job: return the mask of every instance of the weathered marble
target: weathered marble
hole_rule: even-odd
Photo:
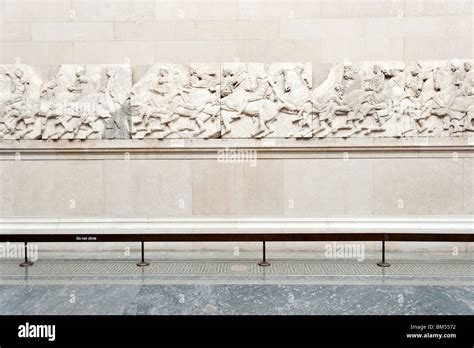
[[[219,106],[220,90],[220,72],[218,64],[195,64],[189,65],[167,64],[157,64],[152,66],[145,76],[134,85],[131,94],[132,116],[132,138],[138,139],[149,138],[214,138],[220,136],[220,110]]]
[[[399,62],[366,62],[358,64],[344,63],[332,67],[326,81],[315,89],[313,94],[315,123],[313,135],[317,137],[360,137],[459,136],[465,134],[473,134],[474,128],[474,72],[472,68],[473,61],[454,61],[420,62],[409,63]]]
[[[0,139],[34,139],[41,138],[42,128],[41,119],[37,117],[42,80],[36,73],[30,65],[0,65]]]
[[[128,131],[127,117],[124,111],[127,107],[132,78],[130,67],[123,65],[62,65],[54,79],[43,85],[41,92],[39,117],[43,118],[42,123],[44,127],[42,135],[42,139],[98,139],[115,137],[126,138]]]
[[[256,63],[230,63],[222,65],[221,107],[222,129],[222,136],[226,138],[303,137],[311,136],[312,120],[312,105],[311,100],[312,78],[311,63],[278,63],[269,65]]]
[[[44,81],[36,74],[31,66],[23,65],[2,65],[0,77],[1,88],[0,113],[0,138],[9,139],[79,139],[128,138],[129,131],[128,122],[128,102],[131,85],[131,68],[124,65],[61,65],[55,78],[49,81]]]
[[[168,64],[156,64],[132,87],[132,75],[130,67],[125,65],[61,65],[55,79],[45,82],[28,65],[0,65],[0,139],[102,139],[227,138],[308,138],[451,137],[472,137],[474,133],[474,60],[391,62],[362,62],[355,64],[345,62],[332,67],[326,80],[314,90],[312,84],[312,69],[310,63],[280,63]]]

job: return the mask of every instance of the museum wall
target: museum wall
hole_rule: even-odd
[[[213,140],[211,149],[208,140],[190,140],[191,146],[172,147],[173,140],[145,140],[145,145],[135,148],[131,144],[134,140],[108,140],[112,147],[100,148],[101,140],[90,140],[74,145],[50,146],[58,150],[52,151],[44,146],[35,146],[36,140],[24,140],[21,147],[14,141],[3,141],[1,168],[2,178],[1,217],[100,217],[115,218],[218,216],[223,217],[315,217],[338,216],[358,217],[377,216],[470,216],[474,214],[474,159],[472,138],[444,139],[425,139],[422,145],[414,139],[404,139],[402,146],[399,140],[381,138],[368,149],[365,139],[333,139],[289,140],[294,147],[276,148],[284,140],[274,141],[274,148],[259,148],[263,141],[253,139],[223,140],[226,146],[236,144],[235,150],[224,148],[220,139]],[[238,146],[248,142],[252,147]]]
[[[231,153],[226,159],[217,155],[223,148],[209,149],[208,140],[192,141],[193,147],[185,143],[176,151],[176,142],[169,140],[144,140],[144,147],[136,148],[127,140],[106,141],[113,147],[103,148],[103,141],[88,140],[91,144],[86,148],[81,145],[52,145],[58,149],[52,152],[43,146],[34,146],[35,140],[24,141],[22,146],[15,145],[15,141],[4,142],[0,170],[2,182],[0,208],[3,231],[9,233],[33,232],[60,233],[124,233],[181,232],[188,231],[214,233],[247,231],[306,232],[312,231],[379,232],[383,231],[465,233],[474,228],[474,158],[471,138],[434,139],[378,139],[368,148],[366,139],[346,139],[343,147],[338,139],[296,140],[288,149],[282,148],[280,139],[271,148],[261,148],[262,140],[239,139],[249,143],[249,150],[236,144],[243,159],[233,161]],[[232,254],[237,246],[242,252],[259,250],[258,243],[185,243],[150,243],[148,250],[174,251],[216,250]],[[389,251],[426,251],[437,252],[446,259],[472,252],[472,243],[391,243],[387,244]],[[132,243],[62,244],[45,243],[41,247],[43,251],[103,251],[136,249],[139,245]],[[307,251],[321,254],[326,243],[289,243],[275,242],[268,245],[270,252],[289,251]],[[368,258],[376,258],[381,243],[364,243]],[[410,253],[405,256],[418,258],[423,256]],[[161,143],[152,148],[149,141]],[[7,153],[8,147],[13,147],[16,152]],[[253,151],[250,157],[243,151]]]
[[[95,0],[0,0],[0,63],[21,63],[44,67],[42,75],[52,74],[47,67],[68,63],[86,64],[109,63],[121,64],[130,63],[134,68],[134,78],[139,79],[149,66],[157,62],[183,63],[242,62],[262,62],[307,61],[313,64],[313,83],[319,83],[325,79],[331,65],[346,60],[352,61],[465,59],[472,58],[473,37],[472,0],[436,0],[426,1],[406,0],[380,1],[330,0],[322,1],[302,0],[298,1],[272,0],[192,0]]]
[[[279,217],[283,227],[294,219],[338,217],[354,219],[353,232],[367,219],[381,219],[388,227],[394,218],[399,225],[414,219],[432,218],[434,231],[438,223],[450,223],[453,216],[472,225],[463,231],[473,230],[474,198],[474,133],[466,133],[460,137],[383,138],[273,139],[200,139],[192,141],[147,139],[69,141],[65,140],[2,140],[0,168],[0,218],[30,225],[32,219],[64,218],[80,224],[93,219],[192,218],[255,218],[263,221]],[[54,79],[61,64],[130,64],[134,84],[138,83],[154,63],[308,62],[312,64],[312,84],[316,87],[327,79],[330,68],[342,62],[405,61],[444,61],[444,68],[453,58],[473,59],[473,1],[242,1],[165,1],[161,0],[109,1],[50,1],[0,0],[0,64],[29,64],[45,82]],[[231,147],[252,158],[238,161],[231,157],[219,158],[219,152]],[[451,244],[438,243],[428,248],[450,252]],[[209,244],[183,243],[188,250]],[[293,248],[295,244],[273,243],[286,248]],[[462,251],[473,247],[463,243]]]

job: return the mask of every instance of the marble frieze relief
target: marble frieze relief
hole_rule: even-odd
[[[30,66],[24,65],[3,65],[1,73],[1,99],[0,104],[2,121],[0,125],[0,131],[4,139],[67,139],[71,140],[129,138],[129,95],[132,83],[132,76],[130,67],[123,65],[61,65],[55,77],[48,81],[42,81]]]
[[[311,64],[307,63],[254,64],[242,63],[222,64],[221,110],[222,130],[222,138],[254,138],[275,137],[279,138],[294,137],[311,137],[312,123],[312,103],[311,99],[312,83],[312,77]]]
[[[416,62],[412,63],[390,62],[351,64],[340,64],[332,67],[325,82],[315,89],[313,95],[314,117],[314,126],[313,135],[317,137],[362,137],[459,136],[463,134],[471,134],[474,130],[474,80],[473,61],[453,61],[447,62]]]
[[[43,121],[39,113],[39,101],[43,82],[30,65],[2,65],[0,68],[0,138],[7,139],[42,139]]]
[[[133,86],[131,94],[131,134],[134,139],[153,138],[161,139],[168,138],[213,138],[220,137],[221,132],[220,111],[220,64],[197,64],[189,65],[167,64],[154,64],[140,81]]]
[[[279,138],[420,137],[445,137],[474,136],[474,82],[473,60],[341,63],[332,66],[324,83],[313,87],[311,64],[302,62],[286,63],[154,64],[132,87],[132,68],[127,65],[61,65],[53,78],[44,79],[30,65],[0,65],[0,139],[79,140],[95,139],[238,138]]]

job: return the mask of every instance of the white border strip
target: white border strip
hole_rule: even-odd
[[[378,233],[382,232],[419,233],[474,233],[474,216],[418,216],[414,217],[404,216],[346,217],[328,217],[305,218],[279,217],[254,218],[250,217],[240,218],[194,217],[186,218],[134,218],[130,219],[120,218],[0,218],[0,233],[4,234],[47,233],[51,234],[74,233],[94,234],[105,233],[243,233],[270,233],[353,232]]]

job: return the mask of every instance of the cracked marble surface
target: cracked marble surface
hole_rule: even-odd
[[[472,315],[474,311],[474,286],[410,286],[387,285],[383,286],[359,285],[243,284],[198,284],[194,285],[166,284],[141,285],[137,284],[100,284],[72,285],[0,285],[0,314],[5,315],[23,314],[27,315],[46,314],[65,315],[69,314],[142,315],[193,315],[220,314],[235,315],[308,314],[329,315],[350,314],[373,315],[379,314],[434,315]]]

